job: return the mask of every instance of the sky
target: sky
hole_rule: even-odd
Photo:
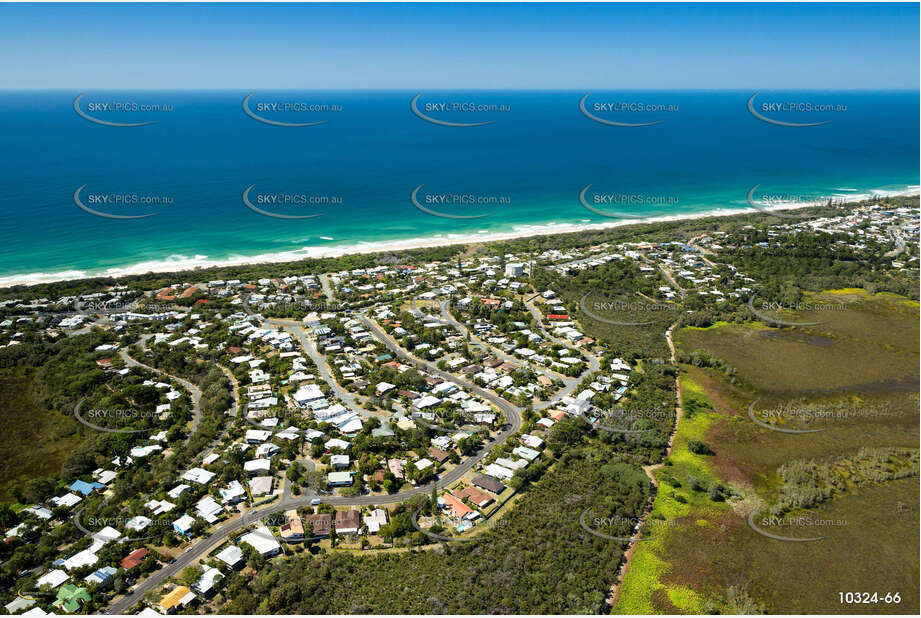
[[[0,4],[0,89],[668,89],[919,89],[919,4],[527,4]]]

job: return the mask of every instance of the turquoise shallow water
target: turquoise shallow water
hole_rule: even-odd
[[[248,103],[251,112],[274,122],[323,122],[313,126],[289,127],[263,123],[246,115],[241,104],[248,92],[87,92],[77,105],[86,115],[111,123],[157,122],[139,127],[110,127],[92,122],[74,112],[75,92],[0,92],[0,213],[0,279],[13,282],[34,278],[39,273],[67,276],[159,268],[172,259],[178,265],[213,262],[236,256],[305,255],[331,247],[542,228],[536,226],[606,222],[619,215],[662,216],[746,207],[747,190],[759,184],[757,195],[775,201],[900,189],[918,185],[918,92],[791,92],[758,94],[755,111],[786,122],[832,122],[812,127],[784,127],[755,118],[745,106],[752,92],[592,92],[585,109],[603,120],[631,123],[662,122],[642,127],[613,126],[588,118],[578,107],[584,92],[424,92],[415,108],[436,121],[491,124],[470,127],[444,126],[417,117],[409,106],[416,92],[256,92]],[[773,101],[832,104],[832,111],[791,112],[760,106]],[[274,215],[322,214],[308,219],[277,219],[248,209],[241,196],[251,185],[250,205]],[[80,186],[79,203],[99,213],[121,215],[157,214],[139,219],[115,219],[90,214],[76,205],[74,195]],[[418,186],[417,203],[427,210],[453,216],[486,215],[473,220],[428,215],[410,201]],[[583,207],[578,195],[589,184],[585,199],[606,218]],[[162,198],[158,206],[130,202],[149,196]],[[298,111],[306,105],[327,106],[319,111]],[[159,106],[160,110],[133,110],[133,105]],[[636,111],[639,104],[656,106],[655,111]],[[601,196],[619,196],[616,207]],[[446,112],[439,104],[463,108]],[[112,205],[116,195],[128,202]]]

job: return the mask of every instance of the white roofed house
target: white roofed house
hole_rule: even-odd
[[[378,383],[376,387],[376,393],[379,395],[383,395],[397,387],[393,384],[388,383],[383,381]]]
[[[501,466],[513,471],[527,466],[528,462],[524,459],[520,459],[515,461],[507,458],[497,458],[495,463]]]
[[[270,557],[279,554],[282,550],[281,546],[275,538],[269,528],[261,524],[252,531],[240,537],[239,542],[244,543],[249,545],[264,557]]]
[[[176,499],[189,489],[190,489],[190,486],[186,484],[180,484],[175,487],[168,492],[169,497]]]
[[[129,520],[126,524],[126,529],[135,531],[139,532],[143,530],[150,525],[151,521],[148,517],[141,515],[137,515]]]
[[[379,532],[382,526],[387,523],[387,513],[384,509],[376,508],[371,511],[368,515],[364,516],[363,520],[370,534],[375,534]]]
[[[350,410],[341,404],[337,403],[324,409],[318,410],[314,412],[314,417],[319,421],[324,421],[344,415],[350,414]]]
[[[244,553],[240,548],[234,545],[230,545],[217,554],[215,557],[232,569],[235,569],[244,562]]]
[[[413,463],[420,473],[420,477],[424,478],[431,474],[434,470],[433,463],[429,458],[423,458]]]
[[[181,535],[186,536],[190,533],[192,527],[195,523],[195,518],[187,514],[185,514],[173,521],[172,526],[174,530]]]
[[[149,509],[153,515],[160,515],[168,512],[175,508],[175,504],[169,502],[164,500],[152,500],[145,503],[145,507]]]
[[[257,447],[255,452],[256,458],[270,458],[276,454],[280,452],[280,448],[276,445],[272,443],[264,443]]]
[[[575,416],[583,415],[589,411],[592,407],[590,401],[579,399],[577,399],[566,405],[565,409],[568,414]]]
[[[245,472],[250,475],[264,475],[269,473],[271,469],[271,463],[270,459],[261,458],[245,461],[243,467]]]
[[[66,559],[60,564],[68,571],[72,571],[86,566],[90,566],[94,564],[98,561],[98,556],[87,548],[86,550],[81,551]]]
[[[189,470],[181,477],[182,479],[190,482],[194,482],[198,484],[209,484],[216,474],[197,467]]]
[[[520,439],[523,444],[533,449],[538,449],[543,445],[543,441],[540,437],[529,434],[523,434]]]
[[[458,386],[452,382],[444,381],[437,385],[432,389],[434,394],[443,395],[448,395],[455,392],[459,390]]]
[[[115,471],[109,470],[105,470],[99,473],[97,478],[98,482],[104,485],[108,485],[110,482],[116,478],[117,474]]]
[[[69,577],[65,571],[59,569],[55,569],[46,573],[36,581],[36,585],[40,588],[47,586],[51,589],[57,588],[59,586],[69,579]]]
[[[305,432],[304,437],[305,441],[309,442],[313,442],[325,436],[324,432],[314,429],[309,429]]]
[[[209,523],[212,524],[216,522],[219,514],[223,511],[223,507],[214,500],[214,498],[209,495],[202,498],[196,505],[196,514]]]
[[[413,407],[419,410],[424,410],[431,407],[436,406],[442,402],[439,398],[427,395],[413,401]]]
[[[51,502],[55,504],[56,507],[70,508],[81,502],[82,498],[72,493],[68,493],[62,496],[51,498]]]
[[[213,593],[216,585],[223,577],[223,574],[217,569],[210,566],[205,566],[202,575],[192,587],[197,593],[203,596],[208,596]]]
[[[523,446],[519,446],[514,448],[512,452],[516,455],[530,462],[534,461],[540,454],[540,452],[536,450]]]
[[[325,399],[325,396],[321,390],[320,387],[315,384],[309,384],[303,385],[291,396],[300,407],[306,407],[313,401]]]
[[[338,448],[344,450],[349,449],[350,443],[346,441],[336,438],[332,438],[325,443],[325,447],[328,449]]]
[[[348,486],[352,485],[353,481],[352,473],[348,471],[336,471],[327,473],[327,484],[331,487]]]
[[[52,518],[53,514],[50,510],[40,505],[34,505],[23,510],[26,512],[32,514],[39,518],[44,520],[48,520]]]
[[[504,479],[510,479],[514,476],[514,471],[495,463],[494,463],[487,466],[485,472],[486,474],[495,478]]]
[[[247,430],[244,438],[247,443],[256,444],[264,442],[270,438],[273,432],[266,430],[259,430],[253,429],[251,430]]]
[[[257,476],[249,481],[250,491],[253,497],[256,497],[266,495],[272,492],[274,479],[272,476]]]
[[[92,535],[93,543],[90,548],[90,551],[96,552],[108,543],[116,541],[122,537],[121,533],[111,526],[107,526]]]

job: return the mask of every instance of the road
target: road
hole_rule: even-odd
[[[282,502],[286,501],[292,498],[291,489],[291,482],[285,474],[283,482]],[[298,458],[294,461],[303,466],[308,473],[314,471],[316,467],[315,463],[310,458]]]
[[[680,296],[684,297],[687,295],[687,291],[679,285],[675,279],[670,271],[664,266],[658,263],[654,264],[662,274],[669,284],[678,292]]]
[[[484,445],[478,452],[430,483],[390,495],[368,495],[353,497],[323,496],[323,502],[336,506],[361,506],[391,504],[404,501],[417,494],[428,495],[433,488],[440,488],[453,484],[469,471],[488,454],[493,446],[506,440],[521,428],[521,409],[478,386],[440,370],[435,365],[412,356],[394,341],[366,316],[360,314],[359,318],[368,330],[397,355],[430,373],[441,377],[473,392],[496,405],[509,419],[509,427]],[[312,490],[308,489],[303,496],[295,498],[289,496],[286,489],[280,502],[247,512],[242,516],[225,522],[216,528],[210,535],[191,546],[190,550],[176,558],[174,563],[165,566],[138,584],[134,591],[112,603],[107,610],[111,614],[124,614],[143,599],[144,594],[159,587],[166,579],[180,574],[184,568],[194,563],[224,542],[227,537],[261,518],[278,511],[307,506],[316,495]],[[286,321],[285,325],[295,324]]]
[[[448,309],[448,301],[442,301],[440,305],[442,318],[465,336],[469,336],[472,341],[489,350],[493,354],[504,361],[517,365],[524,365],[533,371],[552,380],[557,379],[566,382],[573,379],[553,371],[535,366],[522,359],[504,352],[484,341],[470,330],[466,325],[455,319]]]
[[[269,319],[265,323],[276,328],[285,327],[291,330],[313,361],[321,378],[330,386],[337,398],[341,400],[345,406],[357,412],[362,413],[361,403],[356,399],[355,395],[340,385],[330,371],[325,355],[320,354],[313,342],[308,338],[304,329],[299,323],[291,320]]]
[[[552,407],[561,401],[564,397],[571,396],[583,378],[579,377],[573,378],[532,367],[538,373],[546,376],[551,379],[562,380],[565,386],[547,401],[539,403],[534,406],[534,410],[541,410]],[[447,302],[442,302],[441,307],[442,317],[465,334],[469,333],[472,339],[502,359],[519,365],[522,361],[511,356],[482,341],[470,332],[465,325],[455,320],[447,309]],[[568,348],[572,347],[570,343],[555,337],[545,330],[541,321],[542,317],[539,311],[533,304],[525,303],[529,310],[538,322],[538,326],[544,337],[548,340]],[[600,367],[600,360],[584,350],[584,355],[588,358],[589,374],[596,372]]]
[[[546,331],[543,325],[543,317],[539,309],[533,301],[533,297],[524,303],[535,319],[542,334],[549,340],[553,342],[566,347],[571,347],[570,343],[558,338]],[[571,396],[582,379],[583,378],[567,378],[565,381],[566,387],[553,396],[550,401],[534,407],[539,410],[551,407],[567,396]],[[589,365],[588,376],[600,370],[600,359],[585,350],[584,354],[588,359]]]
[[[230,416],[235,418],[238,414],[239,410],[239,389],[240,387],[238,381],[232,372],[227,367],[217,364],[216,366],[222,371],[231,383],[233,398],[233,403],[231,408],[228,413]]]
[[[888,231],[897,246],[892,250],[884,254],[884,257],[889,258],[896,257],[907,250],[907,246],[904,238],[902,234],[904,224],[901,226],[894,226],[889,228]]]
[[[321,284],[323,292],[324,292],[327,298],[328,303],[332,304],[335,300],[335,297],[333,289],[329,281],[328,274],[324,273],[319,275],[319,280]]]
[[[358,318],[369,332],[373,335],[396,355],[429,373],[440,377],[470,391],[487,400],[503,411],[513,428],[506,436],[514,434],[521,426],[520,414],[523,410],[489,391],[473,383],[440,369],[433,363],[419,359],[404,349],[389,335],[385,332],[372,320],[363,314],[359,314]]]
[[[128,367],[140,367],[154,372],[167,377],[178,382],[189,391],[193,405],[193,419],[191,431],[185,441],[186,443],[196,430],[201,418],[201,400],[202,394],[199,388],[187,380],[172,375],[166,372],[133,359],[124,348],[120,350],[120,355]]]
[[[239,400],[238,383],[235,377],[229,369],[219,364],[215,364],[225,375],[230,380],[231,384],[233,402],[228,414],[232,419],[237,416],[239,408]],[[211,454],[227,433],[233,423],[232,420],[224,424],[222,430],[202,452],[202,456],[206,457]]]

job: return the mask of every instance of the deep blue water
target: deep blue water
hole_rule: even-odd
[[[761,92],[755,109],[768,102],[808,102],[847,106],[839,111],[807,112],[763,111],[766,116],[788,122],[831,122],[821,126],[791,128],[760,121],[745,105],[753,92],[594,92],[585,103],[590,111],[605,119],[633,123],[664,121],[649,127],[614,127],[588,119],[578,108],[583,92],[424,92],[417,107],[433,118],[454,122],[495,122],[480,127],[449,127],[426,122],[412,113],[409,102],[417,92],[256,92],[249,104],[278,102],[341,105],[341,111],[258,113],[267,119],[285,122],[327,121],[310,127],[281,127],[262,123],[245,115],[241,103],[247,92],[86,92],[79,105],[88,115],[111,122],[158,121],[153,125],[125,128],[98,125],[77,115],[72,105],[79,92],[7,92],[0,92],[0,187],[0,276],[16,281],[34,273],[92,273],[196,255],[203,261],[441,235],[510,231],[525,225],[597,223],[613,220],[589,211],[580,204],[579,192],[590,183],[589,200],[597,193],[634,195],[632,204],[595,207],[609,214],[669,215],[745,207],[747,190],[758,183],[760,196],[804,196],[851,195],[876,190],[896,190],[919,184],[919,95],[914,92]],[[240,196],[252,184],[251,203],[261,195],[335,196],[342,204],[257,206],[275,214],[324,214],[302,221],[267,217],[247,209]],[[159,206],[88,204],[93,195],[164,195],[173,201]],[[426,195],[500,196],[511,203],[444,206],[426,201]],[[623,112],[591,111],[602,102],[645,103],[677,107],[677,111]],[[117,112],[91,109],[100,102],[171,105],[171,112]],[[505,106],[490,112],[426,111],[426,104],[441,102]],[[157,214],[143,219],[121,220],[92,216],[74,204],[74,191],[84,185],[81,202],[107,214]],[[420,184],[419,202],[439,213],[488,216],[463,221],[424,214],[410,202],[410,193]]]

